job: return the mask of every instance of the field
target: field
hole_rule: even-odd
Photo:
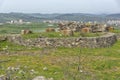
[[[16,44],[5,41],[4,42],[0,42],[0,75],[4,75],[8,77],[9,79],[7,80],[32,80],[34,77],[39,76],[44,76],[47,78],[52,78],[55,80],[120,80],[120,40],[118,40],[113,46],[105,48],[98,48],[94,49],[86,48],[70,48],[58,47],[60,48],[48,47],[42,48],[28,47],[17,45]],[[24,27],[17,29],[16,27],[12,25],[10,29],[10,25],[7,25],[7,23],[5,28],[14,30],[15,28],[15,32],[19,32],[21,28],[22,30]],[[38,27],[36,28],[30,27],[31,30],[33,28],[36,32],[38,29]],[[5,30],[3,26],[0,30]],[[39,28],[43,30],[45,28]],[[7,29],[6,31],[9,33]]]
[[[52,25],[48,23],[44,23],[40,22],[42,23],[38,23],[24,24],[8,24],[0,25],[0,34],[19,34],[21,31],[22,30],[26,29],[31,30],[34,32],[40,32],[46,30],[44,29],[50,26],[48,25]],[[53,26],[51,27],[57,27],[57,25],[56,24],[52,24]]]

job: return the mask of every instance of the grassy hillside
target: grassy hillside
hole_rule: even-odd
[[[58,48],[42,48],[42,49],[31,47],[27,47],[16,45],[12,43],[6,42],[0,42],[0,75],[6,75],[10,77],[12,80],[12,78],[16,78],[16,80],[30,80],[35,77],[38,76],[44,76],[48,78],[52,78],[51,77],[55,80],[118,80],[120,79],[119,74],[120,76],[120,49],[119,51],[120,46],[120,42],[119,40],[116,44],[111,47],[105,48],[90,49],[88,48],[66,48],[62,47]],[[7,46],[7,49],[3,49],[6,48]]]
[[[0,44],[0,76],[4,75],[8,77],[9,79],[10,80],[32,80],[34,77],[39,76],[44,76],[48,78],[52,78],[55,80],[120,80],[120,40],[118,40],[113,46],[105,48],[98,48],[94,49],[86,48],[79,48],[81,47],[72,48],[58,47],[60,48],[50,47],[41,48],[31,47],[27,47],[19,45],[5,41],[1,41]],[[9,24],[1,25],[0,28],[0,32],[1,34],[12,33],[20,33],[20,30],[25,29],[29,29],[33,31],[34,32],[39,32],[42,30],[43,30],[48,27],[49,24],[39,23],[34,23],[32,24],[22,24],[24,25]],[[35,33],[31,35],[26,35],[23,37],[27,38],[34,37],[38,36],[38,33]],[[45,36],[55,37],[57,34],[50,33],[50,34],[45,33],[41,34]],[[115,30],[116,34],[120,32],[120,30]],[[57,27],[55,23],[53,27]]]

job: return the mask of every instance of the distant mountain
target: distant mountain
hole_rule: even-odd
[[[37,13],[33,13],[28,15],[39,18],[50,18],[48,19],[53,18],[59,16],[61,14],[43,14]]]
[[[106,16],[113,19],[120,19],[120,13],[118,14],[112,14]]]
[[[65,20],[74,21],[72,20],[79,21],[101,21],[99,22],[104,21],[112,19],[117,20],[119,19],[120,21],[120,14],[99,14],[101,15],[93,14],[79,13],[75,13],[61,14],[58,13],[54,14],[47,14],[33,13],[0,13],[0,23],[12,20],[16,20],[23,19],[25,21],[35,22],[39,22],[45,20]]]
[[[82,14],[76,13],[78,14],[65,14],[55,17],[55,19],[64,20],[69,20],[82,21],[101,21],[105,20],[105,17],[99,16],[100,15],[87,14]]]
[[[32,22],[30,21],[34,22],[44,20],[43,18],[40,18],[28,15],[29,14],[17,13],[0,13],[0,22],[4,22],[12,20],[16,20],[23,19],[25,21],[29,21]]]

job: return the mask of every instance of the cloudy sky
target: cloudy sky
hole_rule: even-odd
[[[99,14],[104,13],[120,13],[120,0],[0,0],[0,13],[16,12],[31,13],[95,13]]]

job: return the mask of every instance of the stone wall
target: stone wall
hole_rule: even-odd
[[[116,35],[118,40],[120,40],[120,33],[117,33]]]
[[[96,37],[78,37],[74,38],[76,37],[70,38],[44,38],[28,39],[26,40],[21,38],[20,36],[14,36],[6,38],[9,40],[7,41],[13,42],[20,45],[29,46],[33,46],[42,48],[43,47],[61,47],[59,46],[68,47],[75,47],[90,48],[102,48],[112,46],[117,40],[117,36],[113,33],[107,33],[107,34],[102,36]]]
[[[6,41],[7,39],[7,37],[5,36],[0,36],[0,41]]]

